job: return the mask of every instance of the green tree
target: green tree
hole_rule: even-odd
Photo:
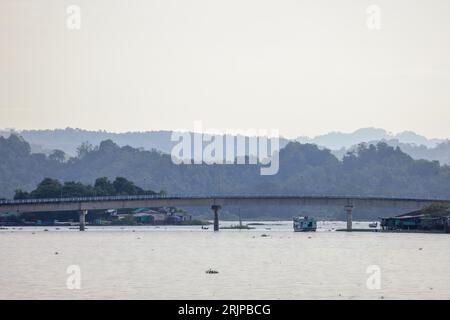
[[[96,150],[96,149],[92,144],[87,141],[84,141],[77,149],[77,154],[78,158],[82,158],[86,156],[88,154]]]
[[[97,178],[95,181],[94,187],[96,195],[102,196],[115,195],[116,191],[114,186],[107,177],[100,177],[102,178]]]
[[[28,199],[30,198],[30,194],[27,192],[20,189],[16,189],[15,192],[14,199],[18,200],[21,199]]]
[[[66,153],[65,155],[64,151],[56,149],[57,150],[53,150],[53,152],[49,155],[49,159],[53,161],[60,162],[58,163],[62,163],[64,162],[66,158]]]
[[[143,189],[139,187],[135,186],[136,185],[132,182],[123,177],[116,177],[116,178],[113,183],[113,184],[116,194],[123,195],[130,195],[143,194],[145,193]]]
[[[62,188],[62,196],[65,197],[79,197],[94,196],[95,194],[94,189],[93,187],[89,185],[85,185],[79,182],[69,181],[71,182],[65,182]]]
[[[62,193],[62,186],[60,182],[56,179],[48,178],[44,178],[37,186],[37,188],[31,192],[30,196],[32,197],[30,198],[51,198],[60,197]]]

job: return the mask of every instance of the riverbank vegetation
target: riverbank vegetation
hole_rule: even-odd
[[[164,194],[164,191],[158,192],[147,190],[137,186],[132,182],[123,177],[116,177],[114,181],[111,182],[107,177],[96,178],[94,185],[86,184],[81,183],[81,182],[69,181],[62,183],[59,180],[50,178],[45,178],[39,183],[35,189],[30,192],[28,192],[18,189],[15,192],[14,199],[38,199],[47,198],[80,197],[105,196],[128,195],[153,195]]]

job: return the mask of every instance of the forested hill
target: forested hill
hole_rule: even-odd
[[[130,146],[147,150],[155,149],[168,154],[177,142],[171,141],[172,131],[153,131],[116,133],[104,131],[92,131],[80,129],[67,128],[51,130],[26,130],[16,131],[12,129],[0,129],[0,136],[7,137],[11,134],[18,134],[30,143],[32,151],[49,154],[53,149],[59,149],[71,156],[76,155],[77,148],[81,143],[88,141],[96,146],[102,141],[110,139],[120,146]],[[280,147],[282,148],[291,141],[295,142],[316,144],[321,148],[329,148],[340,160],[346,152],[354,149],[356,145],[362,143],[375,144],[379,142],[384,142],[393,147],[399,146],[407,154],[415,159],[438,160],[442,164],[450,164],[450,141],[442,139],[431,139],[413,132],[407,131],[396,134],[390,133],[383,129],[377,128],[362,128],[350,133],[332,132],[314,137],[303,136],[292,140],[280,137]]]
[[[56,178],[63,181],[79,181],[92,184],[98,176],[113,179],[118,176],[127,178],[144,188],[158,191],[163,190],[169,193],[292,193],[299,194],[389,196],[406,197],[437,197],[450,198],[450,166],[440,166],[438,162],[413,159],[398,148],[391,147],[383,143],[367,146],[362,145],[353,152],[345,155],[341,162],[327,150],[322,150],[311,144],[290,143],[280,151],[280,168],[278,174],[273,176],[261,176],[258,165],[174,165],[169,155],[154,151],[144,151],[127,146],[120,147],[110,140],[103,141],[96,147],[85,145],[79,148],[79,156],[67,159],[62,151],[56,151],[48,156],[41,154],[31,154],[30,145],[20,137],[12,135],[8,138],[0,137],[0,197],[11,198],[15,189],[32,190],[45,177]]]

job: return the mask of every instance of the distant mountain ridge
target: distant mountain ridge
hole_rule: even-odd
[[[71,156],[76,155],[77,148],[84,142],[88,142],[94,145],[98,145],[103,141],[108,139],[113,140],[118,146],[130,146],[134,148],[141,148],[148,151],[154,149],[170,155],[172,148],[179,142],[175,141],[171,141],[171,136],[173,131],[155,131],[137,132],[115,133],[104,131],[92,131],[80,129],[66,128],[67,129],[43,130],[23,130],[19,131],[13,130],[0,130],[0,136],[8,137],[11,133],[15,133],[23,137],[31,146],[33,152],[43,152],[49,154],[52,150],[59,149]],[[290,140],[281,137],[280,142],[280,147],[283,148]]]
[[[408,143],[403,143],[396,139],[392,139],[388,140],[383,139],[379,140],[370,141],[364,144],[375,144],[379,142],[384,142],[393,147],[398,147],[404,152],[409,155],[414,159],[422,159],[432,161],[438,161],[442,164],[450,164],[450,141],[448,140],[439,143],[434,147],[430,148],[423,145],[419,145]],[[332,152],[338,159],[342,159],[345,154],[352,151],[356,150],[358,143],[348,148],[342,148],[339,150],[333,150]]]
[[[0,130],[0,136],[8,137],[11,132],[17,133],[30,143],[33,152],[50,154],[52,150],[59,149],[71,156],[75,156],[77,147],[86,141],[97,146],[103,140],[111,139],[120,146],[129,146],[146,150],[156,149],[164,153],[170,153],[176,142],[170,141],[172,131],[163,130],[155,131],[115,133],[104,131],[93,131],[81,129],[67,128],[66,129],[44,130],[20,130],[8,129]],[[381,128],[362,128],[350,133],[332,132],[314,137],[300,137],[290,140],[282,137],[279,147],[284,148],[290,141],[315,144],[320,147],[332,150],[333,154],[340,158],[347,152],[353,150],[359,143],[375,143],[379,141],[383,141],[392,146],[398,146],[406,153],[416,159],[436,160],[443,164],[450,164],[450,139],[431,139],[410,131],[393,134]]]
[[[332,132],[312,138],[306,137],[300,137],[296,139],[298,142],[305,143],[313,143],[327,148],[331,150],[338,150],[342,148],[349,148],[360,143],[376,141],[387,141],[396,140],[400,143],[405,144],[411,144],[419,146],[422,145],[428,148],[434,148],[439,144],[447,140],[441,139],[429,139],[426,137],[415,133],[411,131],[406,131],[395,134],[390,133],[383,129],[377,128],[362,128],[350,133]]]

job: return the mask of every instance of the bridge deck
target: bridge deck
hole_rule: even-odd
[[[384,197],[342,196],[296,195],[289,194],[287,195],[242,194],[240,195],[151,195],[117,196],[78,197],[60,198],[38,199],[6,200],[0,200],[0,212],[32,212],[55,211],[91,210],[102,209],[113,209],[147,207],[178,206],[210,206],[216,204],[224,206],[225,205],[318,205],[345,206],[347,205],[377,207],[397,207],[417,209],[421,208],[425,205],[437,202],[450,204],[450,200],[446,199],[427,199]]]

